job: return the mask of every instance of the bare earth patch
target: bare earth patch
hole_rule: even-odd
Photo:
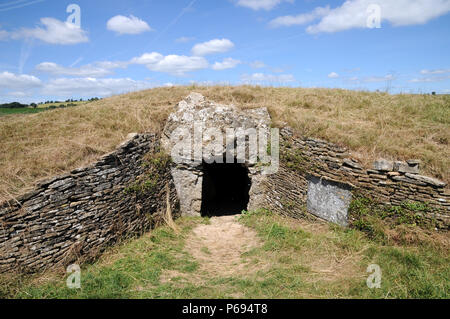
[[[182,281],[196,282],[200,282],[204,280],[209,280],[214,277],[219,277],[238,276],[243,277],[255,272],[261,268],[256,265],[249,263],[242,258],[242,254],[262,245],[262,244],[255,231],[241,224],[237,220],[237,216],[212,217],[209,224],[202,224],[193,229],[186,239],[185,251],[195,258],[199,265],[198,271],[194,274],[189,274],[189,278],[184,278],[186,274],[170,271],[164,271],[160,278],[162,282],[172,282],[175,277]]]
[[[224,277],[228,276],[243,275],[249,271],[248,266],[241,257],[243,253],[247,252],[253,248],[258,247],[261,243],[255,231],[241,224],[236,220],[237,216],[224,216],[220,217],[213,217],[208,225],[203,224],[196,227],[187,239],[185,248],[200,264],[199,270],[211,276],[219,276]]]

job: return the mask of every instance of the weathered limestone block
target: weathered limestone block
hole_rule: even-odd
[[[419,165],[420,167],[421,161],[417,159],[411,159],[406,161],[408,164],[408,165],[413,166]]]
[[[406,173],[405,176],[414,180],[435,186],[436,187],[444,187],[448,184],[447,183],[431,177],[423,176],[414,174]]]
[[[412,161],[411,164],[407,163],[408,162],[396,161],[394,163],[394,171],[396,171],[402,173],[418,174],[419,172],[419,162],[417,161]]]
[[[343,226],[348,226],[348,209],[352,198],[351,187],[347,185],[315,177],[309,177],[308,188],[307,207],[309,212],[321,218]]]
[[[375,170],[389,172],[389,171],[393,171],[394,166],[394,162],[393,161],[389,161],[385,159],[379,159],[373,163],[373,167]]]
[[[189,167],[185,166],[179,166],[172,168],[171,172],[178,195],[180,202],[180,209],[183,214],[189,216],[195,216],[199,213],[201,208],[202,190],[202,180],[201,175],[198,171],[194,170]]]
[[[343,160],[344,165],[345,165],[351,168],[356,169],[362,169],[362,166],[354,160],[352,159],[347,158]]]

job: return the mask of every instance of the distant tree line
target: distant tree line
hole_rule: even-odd
[[[75,102],[83,102],[82,98],[78,99],[80,100],[72,99],[68,99],[64,102],[58,101],[48,101],[36,103],[24,104],[17,102],[15,102],[0,104],[0,108],[29,108],[27,107],[37,108],[39,104],[40,105],[49,104],[59,104],[59,106],[55,105],[50,105],[49,108],[52,108],[50,109],[61,107],[76,106]],[[101,99],[97,97],[93,97],[85,101],[91,102],[100,100]],[[67,104],[62,104],[64,103],[69,103]]]
[[[18,102],[14,102],[10,103],[0,104],[0,108],[25,108],[29,106],[29,105],[22,104]]]

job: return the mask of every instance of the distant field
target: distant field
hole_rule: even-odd
[[[402,160],[416,158],[422,160],[422,172],[450,182],[450,95],[392,95],[385,93],[361,92],[338,89],[277,88],[244,86],[236,87],[205,87],[185,86],[183,87],[158,88],[116,96],[74,107],[46,111],[37,114],[0,117],[0,200],[23,193],[39,179],[52,176],[92,162],[101,155],[114,149],[130,132],[161,131],[169,114],[173,111],[176,104],[191,92],[198,92],[217,102],[226,104],[233,103],[240,108],[267,107],[276,126],[289,125],[305,136],[320,138],[349,147],[354,157],[358,158],[368,168],[377,157]]]
[[[78,106],[83,104],[90,103],[87,101],[79,101],[75,102],[71,102],[53,103],[40,104],[35,108],[30,107],[24,108],[1,108],[0,106],[0,116],[15,114],[33,114],[57,108],[68,107]]]
[[[0,108],[0,116],[15,114],[33,114],[41,112],[45,110],[46,109],[36,108],[37,109],[31,108]]]
[[[39,103],[38,108],[48,108],[52,106],[67,105],[69,104],[77,106],[80,105],[85,104],[90,102],[88,101],[75,101],[73,102],[60,102],[50,103],[40,104]]]

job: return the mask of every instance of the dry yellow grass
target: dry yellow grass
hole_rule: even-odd
[[[288,124],[306,136],[321,138],[349,147],[352,151],[352,155],[358,158],[367,166],[378,157],[401,160],[415,158],[422,159],[423,172],[449,182],[450,178],[449,168],[450,148],[450,96],[412,95],[391,95],[383,93],[360,92],[336,89],[270,88],[243,86],[239,87],[189,87],[159,88],[121,95],[71,108],[61,109],[30,115],[13,115],[0,118],[0,200],[10,198],[26,191],[39,179],[49,177],[92,162],[103,153],[113,150],[130,132],[161,131],[168,115],[179,101],[193,91],[204,94],[207,98],[222,103],[233,103],[241,108],[268,107],[275,124],[279,126]]]

